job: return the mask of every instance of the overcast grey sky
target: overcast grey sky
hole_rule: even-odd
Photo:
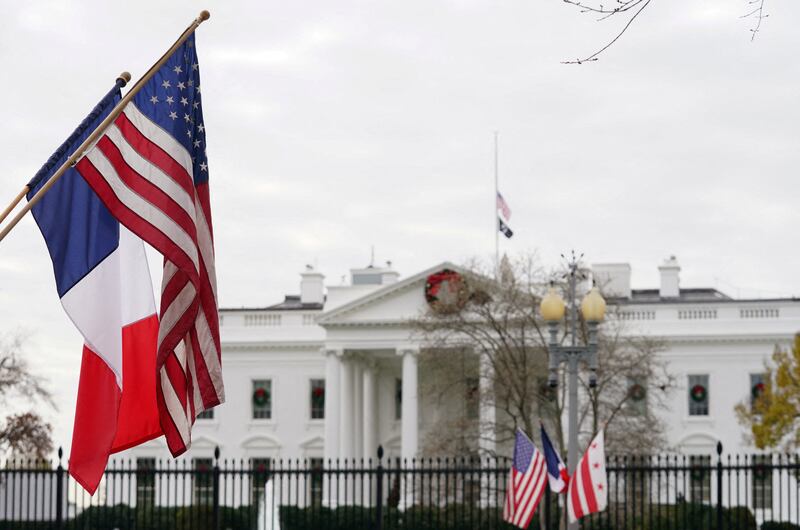
[[[203,7],[213,15],[198,31],[217,253],[221,306],[264,306],[297,291],[298,273],[305,263],[316,263],[334,284],[350,267],[367,265],[372,243],[379,261],[390,259],[405,276],[444,260],[460,261],[493,253],[492,133],[499,129],[501,189],[513,211],[514,238],[502,245],[508,253],[538,251],[546,265],[556,265],[559,253],[574,247],[586,253],[589,262],[630,261],[636,288],[657,285],[657,265],[671,253],[680,258],[683,286],[714,286],[741,296],[800,296],[797,225],[800,108],[798,104],[800,4],[789,0],[768,0],[769,15],[755,43],[750,42],[746,0],[655,0],[627,34],[596,63],[568,67],[559,61],[586,55],[609,39],[622,21],[599,23],[557,0],[463,1],[173,2],[143,0],[135,4],[112,2],[6,2],[0,41],[0,155],[0,200],[10,200],[125,69],[139,77]],[[44,242],[29,217],[0,246],[0,332],[25,329],[30,335],[27,353],[38,370],[51,379],[62,414],[51,413],[57,443],[69,444],[82,342],[60,307]]]

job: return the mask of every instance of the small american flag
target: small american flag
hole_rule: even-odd
[[[519,428],[516,435],[513,461],[509,476],[503,515],[503,520],[520,528],[527,528],[542,497],[547,480],[547,470],[544,457],[536,448],[533,443]]]
[[[497,204],[497,208],[502,214],[506,221],[510,221],[511,212],[510,208],[502,196],[498,191],[496,200]]]
[[[156,392],[161,426],[172,454],[176,456],[186,451],[191,442],[191,429],[198,414],[225,401],[221,367],[214,251],[209,194],[205,128],[201,104],[200,80],[194,35],[191,35],[141,89],[100,139],[77,164],[77,169],[110,211],[121,223],[164,256],[156,366],[157,370]]]
[[[607,508],[607,492],[608,488],[604,447],[604,434],[601,430],[591,443],[580,460],[570,481],[567,496],[568,513],[570,521],[574,522],[586,515],[602,511]]]

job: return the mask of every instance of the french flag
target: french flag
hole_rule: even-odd
[[[156,396],[156,353],[158,322],[151,280],[142,241],[119,224],[76,170],[71,167],[32,210],[52,260],[58,294],[66,313],[83,336],[84,342],[69,467],[71,476],[92,494],[96,491],[111,453],[121,451],[161,435]],[[29,182],[28,201],[120,101],[120,89],[125,82],[120,80]]]
[[[568,471],[561,458],[553,446],[545,430],[543,425],[541,425],[541,435],[543,451],[545,458],[550,488],[554,493],[561,493],[566,491],[570,480]]]

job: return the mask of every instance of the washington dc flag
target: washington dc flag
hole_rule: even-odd
[[[120,451],[161,435],[156,398],[155,378],[158,325],[151,281],[142,241],[119,224],[76,170],[71,167],[31,211],[43,235],[52,260],[57,291],[65,311],[83,336],[84,342],[69,468],[71,474],[89,493],[94,493],[102,476],[110,453]],[[29,183],[29,200],[109,113],[120,98],[119,81]]]

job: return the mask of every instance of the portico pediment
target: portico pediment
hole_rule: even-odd
[[[405,279],[382,287],[322,314],[316,322],[323,327],[330,327],[354,325],[397,325],[419,316],[427,307],[424,292],[425,281],[433,273],[444,269],[461,270],[450,262],[444,262]]]
[[[198,450],[213,450],[221,446],[220,441],[211,438],[206,436],[200,436],[192,439],[192,448]]]
[[[241,445],[243,449],[277,449],[281,447],[280,441],[270,436],[264,435],[255,435],[257,436],[252,436],[244,440]]]

